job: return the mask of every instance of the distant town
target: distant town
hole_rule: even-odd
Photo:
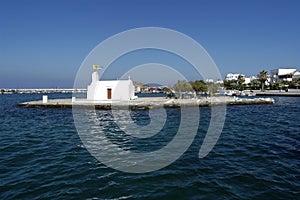
[[[300,71],[296,69],[279,68],[270,71],[270,75],[265,69],[260,72],[255,76],[245,77],[245,75],[241,74],[235,74],[231,73],[227,74],[225,79],[224,82],[224,87],[226,87],[226,89],[266,89],[273,90],[293,88],[296,89],[300,86]],[[260,88],[263,87],[265,88]]]
[[[259,71],[257,75],[247,77],[243,74],[239,73],[229,73],[226,75],[224,80],[219,80],[215,81],[212,79],[191,81],[189,82],[183,80],[179,80],[175,85],[171,87],[163,86],[151,86],[144,84],[139,83],[134,83],[136,92],[147,93],[157,93],[162,92],[170,94],[180,93],[189,94],[195,92],[198,94],[208,94],[213,93],[224,94],[230,96],[241,95],[245,95],[249,96],[256,95],[252,92],[258,90],[264,92],[265,90],[272,91],[286,92],[292,89],[298,90],[300,86],[300,71],[296,69],[280,68],[276,69],[272,69],[269,74],[266,70]]]
[[[164,93],[189,92],[194,91],[197,93],[211,93],[222,92],[230,95],[239,93],[241,91],[247,90],[245,91],[259,90],[263,91],[268,90],[272,90],[287,91],[290,89],[298,89],[300,86],[300,71],[296,69],[286,68],[280,68],[276,69],[272,69],[269,74],[265,69],[261,71],[256,75],[247,77],[243,74],[239,73],[229,73],[226,75],[224,80],[219,80],[215,81],[211,79],[204,80],[197,80],[193,82],[189,82],[180,80],[172,87],[159,85],[155,84],[147,84],[136,82],[134,81],[135,93]],[[55,93],[86,93],[88,89],[68,89],[53,88],[49,89],[1,89],[0,94],[16,94],[40,93],[44,94]]]

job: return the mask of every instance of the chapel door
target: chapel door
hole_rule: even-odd
[[[112,97],[112,90],[113,89],[109,88],[107,90],[107,99],[111,99]]]

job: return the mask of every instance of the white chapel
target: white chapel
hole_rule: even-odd
[[[134,87],[132,80],[128,79],[129,80],[105,80],[101,81],[99,80],[99,76],[97,71],[92,72],[92,81],[90,85],[88,85],[87,92],[87,100],[117,100],[126,101],[135,98]]]

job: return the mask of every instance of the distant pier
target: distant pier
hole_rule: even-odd
[[[86,93],[87,90],[85,89],[67,89],[53,88],[50,88],[46,89],[0,89],[0,94],[42,94],[59,93]]]
[[[227,97],[223,96],[221,97],[211,97],[196,99],[168,99],[163,97],[159,97],[139,98],[135,100],[125,101],[89,101],[85,99],[51,99],[46,102],[42,100],[21,103],[17,106],[26,107],[54,108],[81,108],[102,110],[119,109],[140,109],[163,108],[172,108],[189,107],[193,106],[200,107],[235,105],[244,105],[267,104],[273,104],[275,103],[274,99],[270,98],[245,98]]]
[[[264,92],[260,91],[255,91],[256,96],[285,96],[296,97],[300,97],[300,89],[290,89],[286,90],[265,90]]]

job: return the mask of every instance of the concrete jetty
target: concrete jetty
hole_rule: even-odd
[[[273,104],[275,103],[274,99],[270,98],[243,98],[231,97],[219,96],[217,97],[211,97],[196,99],[169,99],[162,97],[157,97],[139,98],[134,100],[124,101],[89,101],[85,99],[52,99],[45,101],[41,100],[21,103],[17,106],[26,107],[54,108],[79,108],[103,110],[118,109],[140,109],[163,108],[175,108],[195,106],[202,107],[215,106],[219,106],[230,105],[228,106],[237,105],[243,105],[266,104]]]
[[[286,91],[284,90],[267,90],[263,92],[261,91],[255,91],[253,92],[257,95],[255,96],[285,96],[296,97],[300,97],[300,89],[290,89]]]

